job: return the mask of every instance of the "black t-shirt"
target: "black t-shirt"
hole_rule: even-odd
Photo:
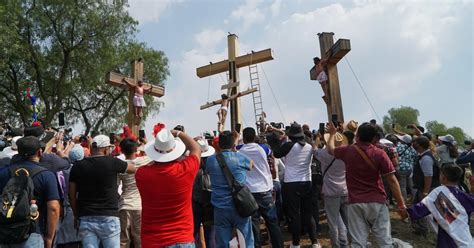
[[[118,216],[118,201],[119,197],[118,193],[117,174],[126,172],[127,167],[127,163],[116,158],[104,156],[96,156],[94,157],[90,157],[75,163],[71,170],[69,181],[76,183],[78,198],[77,202],[78,216]]]

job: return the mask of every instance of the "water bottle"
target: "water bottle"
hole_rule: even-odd
[[[39,215],[38,211],[38,207],[36,203],[36,200],[31,200],[30,203],[30,215],[32,219],[37,219]]]

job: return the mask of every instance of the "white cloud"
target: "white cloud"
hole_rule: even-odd
[[[205,102],[219,97],[222,80],[218,75],[211,77],[209,99],[208,92],[209,78],[196,78],[195,69],[212,61],[218,61],[227,58],[225,25],[239,25],[242,21],[244,26],[254,25],[251,30],[259,35],[242,37],[240,53],[271,47],[274,51],[275,61],[264,63],[264,68],[287,121],[296,121],[308,123],[314,127],[327,118],[326,108],[321,99],[322,92],[319,85],[309,80],[309,70],[312,65],[312,57],[319,56],[319,45],[316,33],[327,31],[335,32],[336,38],[351,38],[352,50],[347,56],[358,77],[362,82],[380,116],[390,107],[413,103],[413,99],[424,89],[431,86],[431,77],[443,67],[443,53],[456,46],[452,27],[460,22],[455,4],[437,4],[398,2],[387,4],[376,1],[362,1],[352,6],[333,4],[303,12],[293,13],[284,20],[280,15],[264,25],[259,25],[265,18],[259,7],[259,1],[247,1],[232,13],[228,23],[214,29],[203,29],[194,36],[196,43],[194,47],[183,53],[181,60],[171,63],[171,77],[168,81],[180,86],[169,89],[164,99],[166,106],[159,114],[158,119],[175,125],[179,123],[184,124],[193,134],[216,127],[216,107],[201,112],[198,107]],[[368,119],[374,117],[371,110],[358,86],[345,61],[341,60],[338,68],[345,114],[346,119]],[[281,116],[261,71],[260,74],[264,107],[271,121],[281,121]],[[252,125],[254,121],[251,96],[242,97],[242,107],[244,114],[244,125]],[[242,84],[248,84],[248,69],[242,67],[240,76]],[[279,12],[277,7],[271,7],[280,1],[276,0],[269,9],[272,13]],[[149,120],[148,125],[157,120]]]
[[[281,11],[282,0],[276,0],[271,4],[270,9],[271,12],[273,17],[275,17],[279,15]]]
[[[262,10],[258,7],[261,2],[262,4],[262,0],[246,0],[244,4],[240,6],[235,10],[231,12],[231,17],[235,20],[242,23],[243,30],[247,30],[249,28],[253,25],[263,22],[265,18],[265,16]]]
[[[141,25],[148,22],[157,22],[165,11],[174,3],[180,2],[179,1],[167,0],[129,0],[129,12],[131,16],[138,20]]]

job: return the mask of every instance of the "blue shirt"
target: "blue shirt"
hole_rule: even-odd
[[[216,155],[211,155],[213,156],[208,157],[206,164],[206,170],[210,176],[212,193],[211,196],[211,203],[214,207],[224,209],[235,209],[231,193],[231,190],[225,177],[222,170],[217,162]],[[228,167],[233,175],[236,181],[242,184],[246,183],[246,171],[249,171],[251,162],[249,158],[242,154],[237,152],[227,151],[223,151],[222,153],[226,162]]]
[[[37,233],[44,233],[46,229],[46,225],[47,207],[46,202],[53,200],[60,200],[60,195],[59,195],[57,178],[53,172],[47,170],[39,173],[32,178],[34,186],[34,197],[36,198],[38,207],[40,214],[39,221],[39,225],[37,225]],[[10,177],[10,166],[5,166],[0,169],[0,193],[6,185]],[[39,165],[38,163],[29,161],[17,161],[11,165],[19,165],[23,168],[31,169]]]

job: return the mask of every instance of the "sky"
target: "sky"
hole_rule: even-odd
[[[170,75],[165,82],[166,95],[158,100],[165,102],[159,113],[145,120],[145,130],[149,135],[154,124],[161,122],[169,126],[184,125],[190,135],[197,136],[200,132],[216,129],[218,106],[202,111],[198,108],[208,101],[217,100],[221,93],[220,86],[225,83],[226,73],[200,79],[196,75],[196,68],[207,64],[227,59],[227,32],[236,34],[239,38],[239,54],[271,48],[275,59],[258,65],[264,110],[267,114],[267,121],[290,123],[294,121],[306,123],[316,130],[319,122],[327,121],[326,107],[321,98],[323,94],[318,82],[309,80],[309,70],[312,66],[312,58],[320,55],[317,33],[334,31],[336,40],[340,38],[350,39],[352,50],[337,64],[344,112],[346,121],[354,119],[362,122],[377,118],[380,123],[391,107],[410,106],[420,110],[419,122],[423,125],[428,121],[435,120],[444,123],[449,127],[456,126],[462,127],[469,136],[474,137],[473,39],[474,1],[383,1],[361,0],[348,1],[270,0],[194,0],[169,1],[165,0],[129,0],[129,12],[139,23],[139,32],[136,38],[155,49],[164,51],[169,60]],[[241,97],[244,126],[252,126],[254,122],[252,95]],[[241,90],[247,89],[250,80],[247,66],[240,69]],[[371,108],[355,77],[358,78],[375,110]]]

